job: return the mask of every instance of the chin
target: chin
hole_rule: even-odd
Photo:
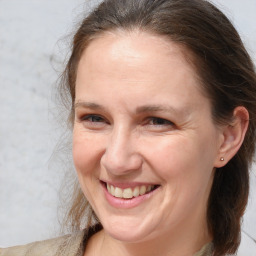
[[[144,240],[145,240],[145,235],[139,232],[134,232],[134,230],[112,230],[107,230],[104,228],[105,231],[108,235],[117,240],[128,243],[135,243],[140,242]]]
[[[134,243],[149,239],[152,235],[153,227],[149,228],[150,227],[145,228],[147,227],[140,226],[140,224],[135,221],[125,219],[118,221],[119,220],[110,221],[108,218],[107,223],[102,223],[104,230],[108,235],[117,240],[124,242],[130,243]]]

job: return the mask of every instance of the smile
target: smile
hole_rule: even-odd
[[[115,183],[103,181],[101,180],[100,182],[104,192],[106,200],[112,207],[120,209],[127,209],[137,207],[151,198],[155,195],[161,186],[162,185],[154,184],[149,184],[127,183]]]
[[[119,187],[116,187],[107,183],[106,185],[107,189],[108,192],[113,196],[117,198],[128,199],[135,198],[146,194],[149,193],[154,190],[159,186],[155,185],[145,185],[137,186],[133,188],[128,187],[128,188],[123,189]]]

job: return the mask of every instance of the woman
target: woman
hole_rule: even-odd
[[[74,230],[84,229],[84,220],[87,216],[87,226],[85,230],[76,232],[72,235],[44,242],[38,242],[25,246],[2,250],[0,255],[173,255],[223,255],[236,253],[240,240],[240,223],[248,198],[249,169],[255,149],[255,131],[256,77],[253,65],[236,31],[226,17],[209,2],[200,0],[110,0],[104,2],[84,20],[74,36],[72,53],[63,76],[62,93],[68,91],[71,100],[70,117],[73,133],[73,156],[80,186],[75,186],[74,201],[68,215]]]

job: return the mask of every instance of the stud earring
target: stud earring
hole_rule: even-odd
[[[224,157],[222,157],[221,156],[220,161],[224,161]]]

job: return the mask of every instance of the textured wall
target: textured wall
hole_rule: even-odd
[[[55,159],[51,160],[51,156],[58,139],[60,132],[54,113],[56,113],[52,93],[57,78],[57,74],[54,68],[61,69],[61,64],[67,51],[64,44],[65,40],[58,41],[69,33],[80,18],[83,10],[97,1],[91,1],[85,5],[82,0],[0,0],[0,246],[9,246],[47,238],[57,235],[59,228],[57,219],[58,191],[63,175],[63,169],[61,163],[53,164]],[[234,22],[252,55],[256,58],[256,24],[255,20],[256,6],[256,0],[218,0],[218,4]],[[252,175],[252,192],[249,205],[245,216],[243,237],[240,254],[242,256],[255,256],[255,244],[249,236],[256,238],[256,220],[255,216],[256,204],[256,177]]]

